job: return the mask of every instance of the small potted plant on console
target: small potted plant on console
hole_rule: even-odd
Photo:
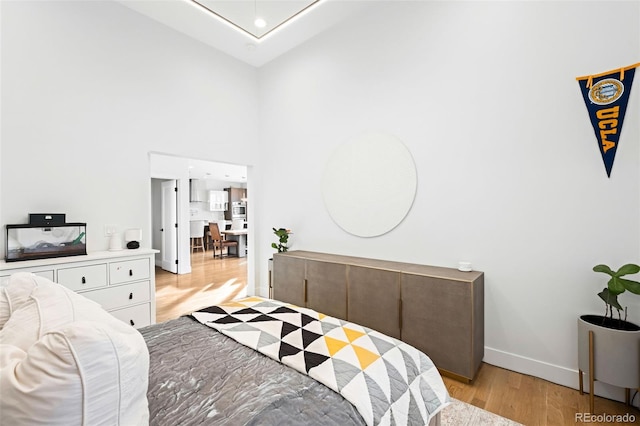
[[[277,250],[278,254],[279,253],[287,252],[289,247],[289,238],[292,233],[291,230],[284,228],[272,228],[273,232],[278,238],[278,243],[272,243],[271,247]],[[269,282],[269,296],[271,299],[273,290],[272,281],[273,260],[272,258],[268,260]]]
[[[277,228],[272,228],[274,233],[278,238],[278,244],[272,242],[272,248],[277,249],[279,253],[288,251],[289,238],[292,233],[291,230],[283,228],[275,229]]]

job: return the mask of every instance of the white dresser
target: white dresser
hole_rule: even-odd
[[[101,304],[103,308],[119,319],[137,328],[143,327],[155,323],[156,314],[155,293],[155,265],[154,256],[157,250],[139,248],[132,250],[94,252],[86,255],[14,262],[0,261],[0,284],[8,281],[11,274],[18,272],[31,272],[47,278],[81,294],[86,297]]]

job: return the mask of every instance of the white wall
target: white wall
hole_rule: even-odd
[[[1,3],[1,48],[2,107],[0,197],[2,223],[26,223],[29,212],[66,212],[68,221],[87,222],[88,251],[105,250],[109,240],[104,235],[104,224],[116,224],[120,230],[132,227],[143,227],[143,236],[151,233],[149,151],[179,156],[240,164],[253,164],[254,157],[250,148],[256,137],[257,70],[157,23],[115,2],[105,1],[80,2],[23,1]],[[141,243],[146,247],[151,246],[148,238]],[[4,233],[0,241],[4,252]],[[188,207],[185,216],[188,224]]]
[[[378,2],[369,13],[336,27],[262,68],[259,77],[260,102],[261,164],[256,168],[260,209],[260,277],[261,293],[266,294],[266,260],[273,254],[271,227],[286,227],[294,230],[293,248],[454,267],[459,260],[470,260],[477,270],[485,271],[486,361],[571,386],[577,386],[577,316],[586,313],[600,313],[604,310],[596,295],[607,281],[590,270],[597,263],[620,264],[640,261],[640,80],[635,84],[611,178],[607,178],[594,135],[575,77],[637,63],[640,51],[639,2]],[[334,224],[324,208],[320,186],[325,163],[334,149],[354,136],[373,129],[396,134],[412,152],[418,169],[418,191],[412,210],[398,227],[381,237],[361,238],[349,235]],[[640,297],[621,296],[631,310],[630,319],[640,322]],[[596,25],[605,16],[615,16],[615,25]]]

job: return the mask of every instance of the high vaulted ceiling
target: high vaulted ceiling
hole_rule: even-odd
[[[254,67],[259,67],[350,16],[356,14],[365,7],[365,1],[355,0],[282,0],[278,1],[264,0],[115,0],[131,9],[186,35],[209,45]],[[198,160],[189,160],[189,173],[191,178],[236,182],[246,182],[247,170],[246,166],[234,165]],[[254,22],[258,16],[266,20],[266,26],[262,29],[255,27]]]
[[[350,0],[201,0],[116,0],[124,5],[163,24],[205,43],[255,67],[259,67],[334,25],[349,16],[356,14],[366,6],[366,1]],[[253,24],[258,15],[267,21],[265,28],[259,29]]]
[[[309,10],[321,0],[318,0],[246,0],[190,0],[203,7],[207,11],[216,15],[257,40],[261,39],[276,29]]]

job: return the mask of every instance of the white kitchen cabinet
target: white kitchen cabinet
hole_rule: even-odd
[[[140,249],[131,250],[94,252],[86,255],[15,262],[0,261],[0,283],[5,283],[14,272],[31,272],[56,282],[98,303],[115,317],[137,328],[155,323],[156,314],[155,291],[155,268],[154,257],[158,250]]]
[[[217,191],[213,190],[209,192],[209,203],[211,211],[222,211],[226,210],[227,205],[228,201],[228,192],[224,191]]]

